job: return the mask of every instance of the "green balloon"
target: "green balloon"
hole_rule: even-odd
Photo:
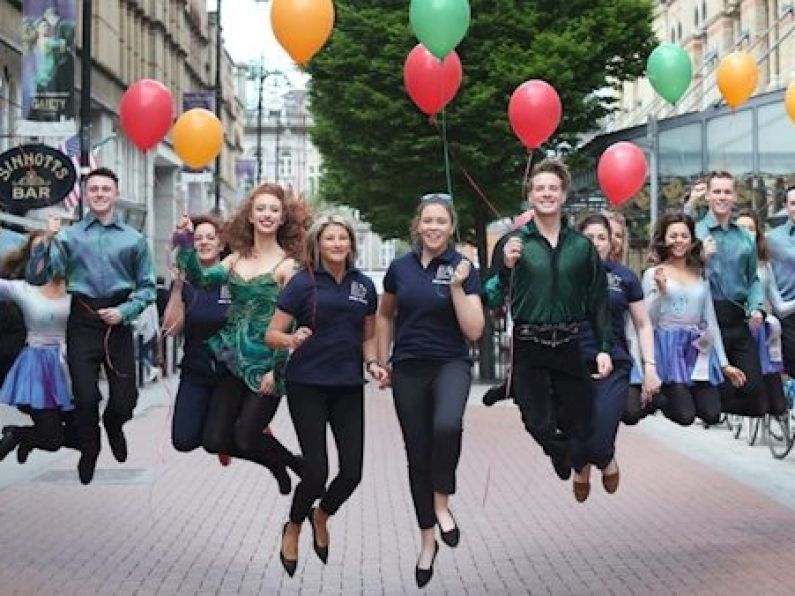
[[[468,0],[411,0],[410,9],[410,23],[416,37],[433,55],[442,60],[459,44],[465,35],[469,26],[471,14]]]
[[[672,43],[661,43],[649,56],[647,62],[647,74],[652,86],[659,95],[673,105],[681,98],[690,84],[692,77],[692,66],[690,56],[679,46]]]

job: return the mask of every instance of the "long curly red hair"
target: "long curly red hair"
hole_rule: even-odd
[[[299,261],[303,261],[303,249],[305,236],[310,223],[310,211],[306,203],[301,199],[277,184],[271,183],[263,183],[253,189],[224,230],[224,239],[232,251],[238,252],[244,257],[250,256],[254,246],[254,226],[249,220],[255,199],[260,195],[267,194],[277,197],[283,206],[284,216],[284,221],[277,231],[277,242],[289,256]]]

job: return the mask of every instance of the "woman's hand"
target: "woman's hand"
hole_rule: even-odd
[[[458,264],[453,274],[451,281],[451,286],[461,287],[470,274],[472,266],[470,261],[464,257]]]
[[[596,366],[597,372],[591,376],[595,379],[603,379],[610,375],[613,369],[612,359],[608,353],[604,352],[599,352],[596,357]]]
[[[391,385],[389,370],[385,367],[376,362],[372,361],[367,365],[367,371],[373,379],[377,382],[380,389],[383,389]]]
[[[307,327],[299,327],[293,334],[289,335],[289,344],[287,347],[292,350],[297,350],[312,334],[312,330]]]
[[[663,266],[656,266],[654,273],[654,279],[658,292],[662,295],[666,294],[667,284],[667,277],[664,270]]]
[[[646,405],[652,398],[655,394],[659,392],[662,384],[654,364],[648,363],[644,365],[644,375],[642,389],[642,396]]]
[[[740,369],[732,365],[728,365],[723,367],[722,371],[724,375],[734,387],[738,388],[742,386],[746,383],[746,376],[744,372]]]
[[[273,371],[269,371],[269,372],[263,375],[261,379],[260,386],[260,394],[267,396],[272,396],[275,392],[275,380]]]

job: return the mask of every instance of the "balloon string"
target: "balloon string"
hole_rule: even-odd
[[[528,157],[524,173],[521,187],[523,195],[523,200],[527,200],[527,190],[534,154],[534,150],[529,148],[528,153]]]
[[[446,115],[446,109],[442,108],[442,136],[444,153],[445,171],[448,195],[453,198],[451,174],[449,150],[449,145],[447,136]]]
[[[484,191],[480,187],[468,171],[463,165],[459,165],[460,170],[476,194],[493,213],[498,218],[502,218],[502,214],[487,197]],[[438,122],[435,118],[430,118],[429,121],[436,129],[438,134],[442,135],[442,131],[440,128]],[[448,145],[447,149],[451,160],[455,160],[456,156],[455,155]]]

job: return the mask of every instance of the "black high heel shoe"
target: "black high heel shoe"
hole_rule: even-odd
[[[415,567],[415,579],[418,588],[422,588],[428,584],[432,578],[435,560],[439,550],[439,545],[437,541],[434,541],[434,554],[431,563],[430,568],[426,569],[422,569],[418,566]]]
[[[280,559],[283,566],[285,570],[291,578],[295,573],[297,565],[297,559],[291,560],[286,558],[283,551],[283,547],[284,539],[289,522],[285,522],[283,529],[282,538],[282,543],[280,546]]]
[[[323,546],[318,543],[316,530],[314,522],[314,516],[316,509],[314,507],[310,509],[309,515],[309,519],[312,530],[313,542],[313,548],[317,555],[324,564],[327,564],[329,549],[329,545]]]
[[[437,523],[439,527],[442,540],[448,547],[455,548],[459,544],[460,538],[460,531],[457,525],[457,523],[452,513],[448,510],[450,516],[453,520],[454,526],[451,530],[445,531],[442,530],[441,525]]]

